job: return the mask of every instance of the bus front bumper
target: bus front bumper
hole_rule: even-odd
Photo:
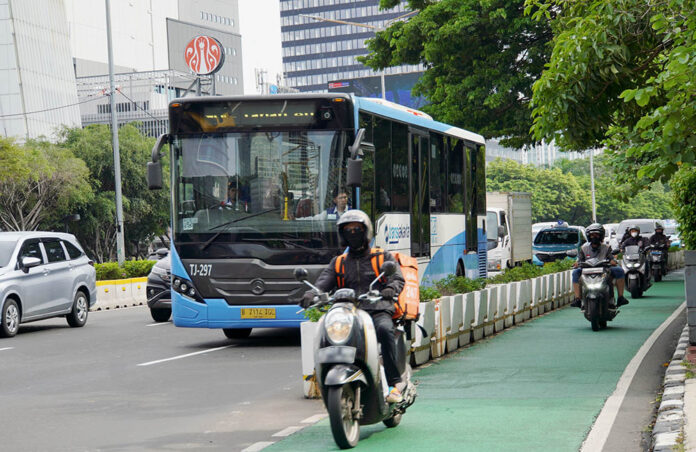
[[[302,312],[296,313],[302,308],[297,305],[247,305],[231,306],[223,299],[206,299],[204,303],[199,303],[172,291],[172,317],[174,325],[178,327],[211,328],[211,329],[226,328],[299,328],[300,324],[307,321]],[[242,318],[243,313],[247,316],[264,316],[273,318]],[[263,308],[263,312],[258,312],[259,308]]]

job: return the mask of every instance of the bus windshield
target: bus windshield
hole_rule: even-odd
[[[214,247],[230,243],[260,246],[280,251],[337,250],[336,222],[342,212],[350,207],[350,192],[345,188],[346,132],[319,130],[296,130],[190,135],[177,137],[173,139],[174,173],[174,232],[176,245],[196,243],[200,252],[206,251],[206,257],[215,257]],[[222,249],[218,257],[255,256],[254,248],[239,246],[232,252]]]

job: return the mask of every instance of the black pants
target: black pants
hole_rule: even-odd
[[[389,312],[383,311],[375,311],[370,313],[375,327],[377,339],[381,346],[382,356],[387,382],[391,387],[402,381],[396,362],[395,328],[392,320],[392,316]]]

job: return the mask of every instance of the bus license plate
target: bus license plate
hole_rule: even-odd
[[[276,319],[276,313],[275,308],[241,308],[241,319]]]

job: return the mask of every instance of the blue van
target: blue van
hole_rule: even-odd
[[[542,266],[546,263],[564,259],[567,257],[576,258],[580,247],[587,241],[587,239],[583,228],[575,226],[570,226],[566,223],[560,223],[554,226],[540,230],[533,242],[533,263],[537,265]]]

